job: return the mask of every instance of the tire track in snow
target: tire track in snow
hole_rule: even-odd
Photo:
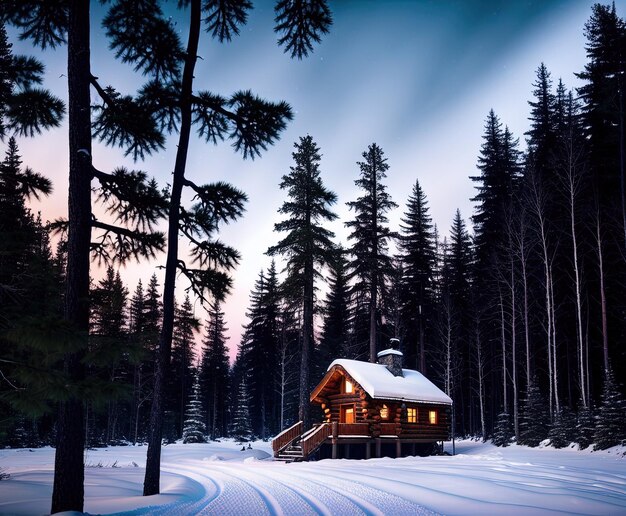
[[[402,515],[435,515],[435,513],[426,508],[399,496],[356,480],[329,474],[328,471],[320,472],[313,472],[308,468],[296,468],[292,469],[289,476],[274,469],[268,469],[267,473],[271,476],[282,476],[285,482],[290,482],[295,477],[301,480],[297,485],[312,492],[315,485],[315,496],[321,496],[331,491],[336,495],[350,500],[358,509],[357,514],[378,514],[383,515],[387,514]],[[331,505],[333,509],[332,513],[344,514],[344,511],[334,511],[336,502],[334,499]]]

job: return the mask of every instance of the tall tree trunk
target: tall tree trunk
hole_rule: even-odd
[[[72,511],[82,512],[84,497],[84,452],[85,436],[83,404],[78,391],[78,384],[84,380],[85,372],[82,360],[89,330],[89,275],[91,223],[91,148],[90,87],[90,28],[89,0],[75,0],[69,4],[68,47],[69,162],[68,231],[66,281],[64,317],[85,341],[81,351],[67,353],[64,358],[64,370],[67,375],[71,390],[67,399],[59,404],[54,477],[51,512]]]
[[[582,314],[581,291],[576,226],[575,213],[576,185],[573,142],[570,137],[568,144],[567,182],[569,198],[570,229],[572,238],[573,256],[573,261],[575,277],[576,310],[577,326],[577,336],[579,368],[579,378],[582,401],[583,405],[587,408],[588,404],[585,387],[586,385],[586,373],[584,357],[585,355],[584,348],[582,324]]]
[[[608,339],[607,312],[607,307],[605,290],[604,279],[603,256],[599,206],[596,211],[596,241],[598,257],[598,263],[600,282],[601,319],[602,340],[603,346],[603,363],[605,372],[609,370]]]
[[[314,293],[314,274],[312,249],[306,263],[304,273],[305,277],[304,294],[303,321],[303,333],[302,344],[299,405],[299,418],[303,423],[305,430],[309,428],[311,423],[310,418],[310,402],[309,397],[310,393],[309,389],[310,385],[310,352],[312,348],[313,334],[313,315]]]
[[[558,413],[561,409],[559,394],[559,376],[558,378],[559,371],[556,362],[557,355],[556,352],[556,313],[554,299],[554,277],[552,274],[552,264],[550,264],[550,309],[552,312],[550,319],[552,325],[550,329],[552,336],[552,380],[554,384],[553,390],[554,394],[554,404],[556,413]]]
[[[501,331],[501,341],[502,363],[503,398],[503,412],[508,413],[507,381],[507,374],[506,351],[506,338],[505,319],[504,302],[501,290],[499,293],[499,298],[501,321],[500,319]]]
[[[535,170],[531,179],[532,196],[530,200],[532,204],[532,208],[537,218],[537,223],[541,248],[541,254],[542,264],[544,271],[545,295],[546,328],[549,382],[549,410],[552,418],[555,394],[554,389],[554,374],[556,365],[553,360],[553,344],[552,340],[553,332],[553,325],[552,320],[553,312],[551,291],[552,283],[550,271],[551,263],[549,257],[545,215],[545,208],[543,187],[540,183]]]
[[[511,306],[511,344],[512,366],[513,409],[514,431],[517,442],[519,439],[519,398],[517,378],[517,363],[516,308],[516,291],[515,284],[514,263],[512,251],[512,244],[510,240],[511,257],[510,262],[510,284]]]
[[[424,340],[424,333],[423,310],[424,299],[423,290],[423,278],[420,285],[420,302],[418,310],[419,324],[419,366],[418,370],[423,374],[427,373],[426,372],[426,368]]]
[[[477,363],[479,402],[480,413],[481,433],[482,439],[484,442],[486,438],[485,405],[484,380],[484,355],[482,349],[482,345],[479,325],[477,320],[475,331],[476,350],[477,356]]]
[[[626,251],[626,179],[624,176],[624,160],[626,159],[624,147],[624,97],[623,76],[625,72],[624,70],[618,70],[617,75],[617,92],[618,104],[619,120],[618,124],[619,128],[619,167],[620,191],[622,203],[622,221],[624,232],[624,247]],[[621,50],[619,53],[619,63],[623,64]]]
[[[143,494],[147,496],[160,493],[160,472],[161,444],[164,414],[163,400],[166,376],[170,361],[175,305],[174,299],[178,257],[178,239],[181,195],[185,180],[184,176],[189,145],[192,117],[192,93],[194,68],[196,63],[201,20],[201,0],[191,0],[191,6],[189,35],[184,67],[180,98],[181,123],[173,179],[168,220],[168,243],[163,298],[163,318],[154,377],[154,388],[150,420],[150,431]]]
[[[369,352],[370,356],[369,361],[373,363],[377,363],[377,326],[376,321],[378,285],[378,279],[380,272],[377,270],[378,266],[378,202],[377,179],[376,170],[373,171],[373,186],[372,190],[373,204],[371,227],[372,233],[372,253],[370,267],[370,288],[369,311],[370,322],[369,335]]]

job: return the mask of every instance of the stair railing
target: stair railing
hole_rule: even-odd
[[[279,433],[272,441],[272,448],[276,458],[280,452],[287,447],[296,439],[301,436],[304,422],[300,421],[295,424]]]
[[[331,425],[325,422],[315,429],[315,431],[308,434],[305,438],[301,440],[302,454],[305,459],[319,447],[331,434]]]

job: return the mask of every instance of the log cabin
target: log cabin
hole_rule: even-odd
[[[286,462],[306,460],[313,458],[365,458],[387,456],[428,455],[434,453],[439,447],[438,443],[450,439],[452,399],[419,372],[402,367],[403,354],[399,351],[391,348],[378,353],[378,363],[373,363],[347,359],[337,359],[331,363],[325,375],[309,396],[312,403],[321,406],[323,420],[305,432],[301,421],[279,434],[272,442],[275,458]]]

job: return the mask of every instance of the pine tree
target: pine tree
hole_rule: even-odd
[[[457,434],[464,435],[468,433],[468,404],[464,401],[468,391],[463,387],[471,385],[469,368],[470,350],[470,294],[472,286],[471,278],[473,259],[471,240],[459,209],[457,209],[451,226],[449,242],[444,241],[437,304],[437,337],[438,345],[433,353],[434,373],[439,377],[441,386],[455,401],[455,421]]]
[[[553,423],[549,431],[548,436],[551,445],[556,448],[562,448],[567,446],[576,440],[576,418],[574,413],[565,405],[555,416]]]
[[[593,440],[594,442],[594,450],[603,450],[623,443],[626,438],[626,404],[611,369],[605,372],[605,376],[600,405],[596,417],[596,426]]]
[[[1,22],[0,27],[0,141],[8,134],[17,134],[21,136],[32,137],[42,132],[59,126],[65,113],[65,107],[62,101],[43,88],[37,87],[41,84],[44,73],[44,65],[32,56],[12,55],[12,46],[8,41],[5,25]]]
[[[398,206],[391,199],[382,182],[389,167],[382,149],[373,142],[363,154],[364,162],[357,162],[361,172],[360,177],[354,183],[365,192],[355,201],[347,202],[348,207],[355,212],[355,219],[344,223],[351,232],[348,238],[353,244],[349,250],[353,258],[350,264],[349,278],[356,280],[356,284],[366,297],[368,303],[369,327],[369,362],[376,362],[379,322],[379,299],[385,287],[386,280],[391,272],[391,258],[388,252],[388,243],[395,235],[387,225],[388,220],[386,213]]]
[[[227,426],[230,389],[229,366],[229,361],[226,344],[227,338],[227,330],[220,302],[217,302],[210,306],[205,327],[205,335],[203,341],[200,375],[207,425],[208,433],[211,439],[216,439],[227,435],[228,430]]]
[[[275,375],[268,375],[268,371],[274,370],[278,361],[277,353],[280,337],[279,333],[280,293],[275,265],[273,261],[267,274],[261,272],[250,297],[250,305],[246,315],[250,321],[244,328],[244,334],[240,343],[238,361],[246,382],[246,389],[253,433],[264,439],[278,432],[279,414],[279,404]]]
[[[120,262],[152,256],[163,247],[164,235],[152,230],[156,221],[164,215],[167,205],[166,197],[145,174],[120,168],[111,173],[97,170],[92,162],[92,133],[103,135],[103,124],[109,134],[108,144],[121,146],[136,157],[142,156],[163,146],[163,136],[154,130],[153,112],[128,97],[121,99],[114,91],[101,88],[91,71],[90,54],[90,1],[63,2],[52,7],[44,0],[9,3],[3,13],[5,19],[20,29],[21,37],[32,39],[34,44],[43,48],[59,46],[67,41],[68,48],[69,158],[68,221],[58,221],[57,227],[68,231],[68,253],[64,318],[82,340],[82,347],[74,343],[65,356],[66,384],[73,388],[73,394],[60,404],[52,504],[52,512],[67,510],[82,511],[84,492],[84,468],[82,452],[85,435],[81,413],[83,402],[75,396],[87,393],[85,389],[74,388],[85,381],[84,359],[88,344],[87,338],[89,323],[89,277],[90,253],[94,253],[103,261],[116,260]],[[110,106],[118,116],[100,117],[92,127],[90,89],[92,82],[104,101],[122,105]],[[91,207],[92,181],[96,177],[100,185],[95,190],[116,223],[108,223],[98,219]],[[148,9],[149,15],[158,16],[157,9]],[[112,9],[120,8],[117,2]]]
[[[200,383],[198,373],[194,378],[192,394],[187,405],[183,427],[182,438],[184,444],[193,443],[202,443],[206,442],[206,429],[204,421],[205,417],[203,411],[200,388]]]
[[[249,401],[245,379],[242,379],[239,383],[236,399],[236,407],[233,416],[230,433],[238,442],[246,442],[252,440],[253,434],[250,419]]]
[[[520,177],[521,169],[519,161],[518,141],[513,137],[506,126],[503,132],[501,122],[492,109],[488,116],[477,166],[482,174],[470,178],[477,184],[478,194],[471,200],[477,203],[473,218],[475,234],[475,243],[477,250],[477,258],[481,271],[490,265],[490,254],[496,251],[503,242],[504,216],[512,201],[516,183]]]
[[[0,358],[3,362],[2,373],[6,381],[0,385],[1,402],[0,409],[8,414],[26,413],[34,416],[50,410],[50,401],[60,399],[63,382],[58,376],[62,373],[57,366],[60,358],[59,340],[62,329],[58,320],[60,279],[55,269],[48,234],[39,216],[34,216],[25,203],[48,195],[51,191],[51,184],[49,180],[27,167],[23,167],[17,144],[14,138],[9,138],[5,157],[0,165]],[[13,404],[13,410],[7,406],[6,402]]]
[[[494,432],[492,439],[492,443],[497,446],[505,447],[509,445],[514,435],[512,422],[510,414],[502,411],[498,416],[496,422]]]
[[[288,218],[274,225],[274,231],[288,233],[280,242],[268,250],[268,254],[273,255],[280,254],[288,257],[286,267],[288,276],[285,283],[291,291],[289,297],[297,299],[302,311],[302,342],[300,376],[299,417],[307,429],[310,425],[310,363],[314,345],[315,280],[322,276],[319,269],[330,262],[333,249],[332,239],[335,235],[322,225],[338,218],[329,208],[336,202],[336,195],[323,185],[319,168],[321,159],[320,150],[311,136],[307,135],[294,144],[295,150],[292,155],[296,166],[290,167],[290,173],[283,176],[280,187],[288,192],[289,199],[285,201],[278,211]]]
[[[165,408],[175,414],[175,433],[178,438],[182,434],[185,415],[185,405],[191,394],[193,365],[195,361],[194,345],[195,341],[195,333],[199,330],[200,322],[194,315],[190,299],[187,294],[182,305],[176,308],[171,360],[170,364],[169,401]]]
[[[577,91],[583,102],[583,113],[585,130],[590,150],[590,165],[598,193],[609,213],[613,211],[616,206],[620,206],[622,246],[626,245],[626,189],[625,166],[626,156],[624,152],[625,138],[624,123],[626,67],[623,57],[626,47],[626,23],[617,15],[615,4],[607,5],[597,3],[592,6],[592,14],[585,26],[587,62],[584,71],[576,75],[585,82]]]
[[[585,449],[592,445],[594,441],[595,427],[595,420],[593,412],[590,406],[583,404],[581,399],[579,403],[579,408],[576,423],[575,432],[576,430],[575,441],[577,442],[581,449]]]
[[[426,196],[417,179],[408,200],[406,211],[402,220],[399,242],[400,256],[404,274],[402,279],[401,298],[401,309],[403,325],[406,332],[403,342],[407,351],[405,360],[408,365],[414,363],[419,371],[425,373],[426,363],[425,342],[429,340],[433,324],[434,286],[434,272],[436,264],[434,231]]]
[[[525,401],[524,399],[522,416],[520,426],[520,439],[519,444],[534,447],[538,446],[543,440],[547,438],[549,429],[549,416],[545,405],[545,401],[535,379],[530,386]]]
[[[104,277],[92,291],[91,310],[91,330],[89,347],[87,357],[89,362],[88,375],[92,380],[99,379],[97,390],[89,401],[95,407],[106,403],[107,409],[106,429],[103,442],[110,443],[117,441],[119,428],[125,425],[119,423],[121,409],[120,398],[125,397],[132,390],[132,366],[140,359],[141,351],[132,339],[128,339],[127,318],[127,305],[128,290],[124,285],[118,272],[109,266]]]
[[[550,180],[552,155],[556,140],[556,99],[552,89],[552,80],[545,64],[541,63],[536,73],[536,80],[533,84],[533,96],[535,100],[528,102],[531,108],[530,118],[531,128],[526,134],[529,138],[528,143],[535,168],[540,171],[541,179]]]
[[[320,380],[333,360],[346,357],[349,335],[349,314],[348,309],[349,297],[346,273],[347,264],[343,248],[338,247],[330,263],[328,280],[329,289],[323,310],[324,315],[320,342],[316,351],[316,358],[314,362],[314,377],[316,381]]]

